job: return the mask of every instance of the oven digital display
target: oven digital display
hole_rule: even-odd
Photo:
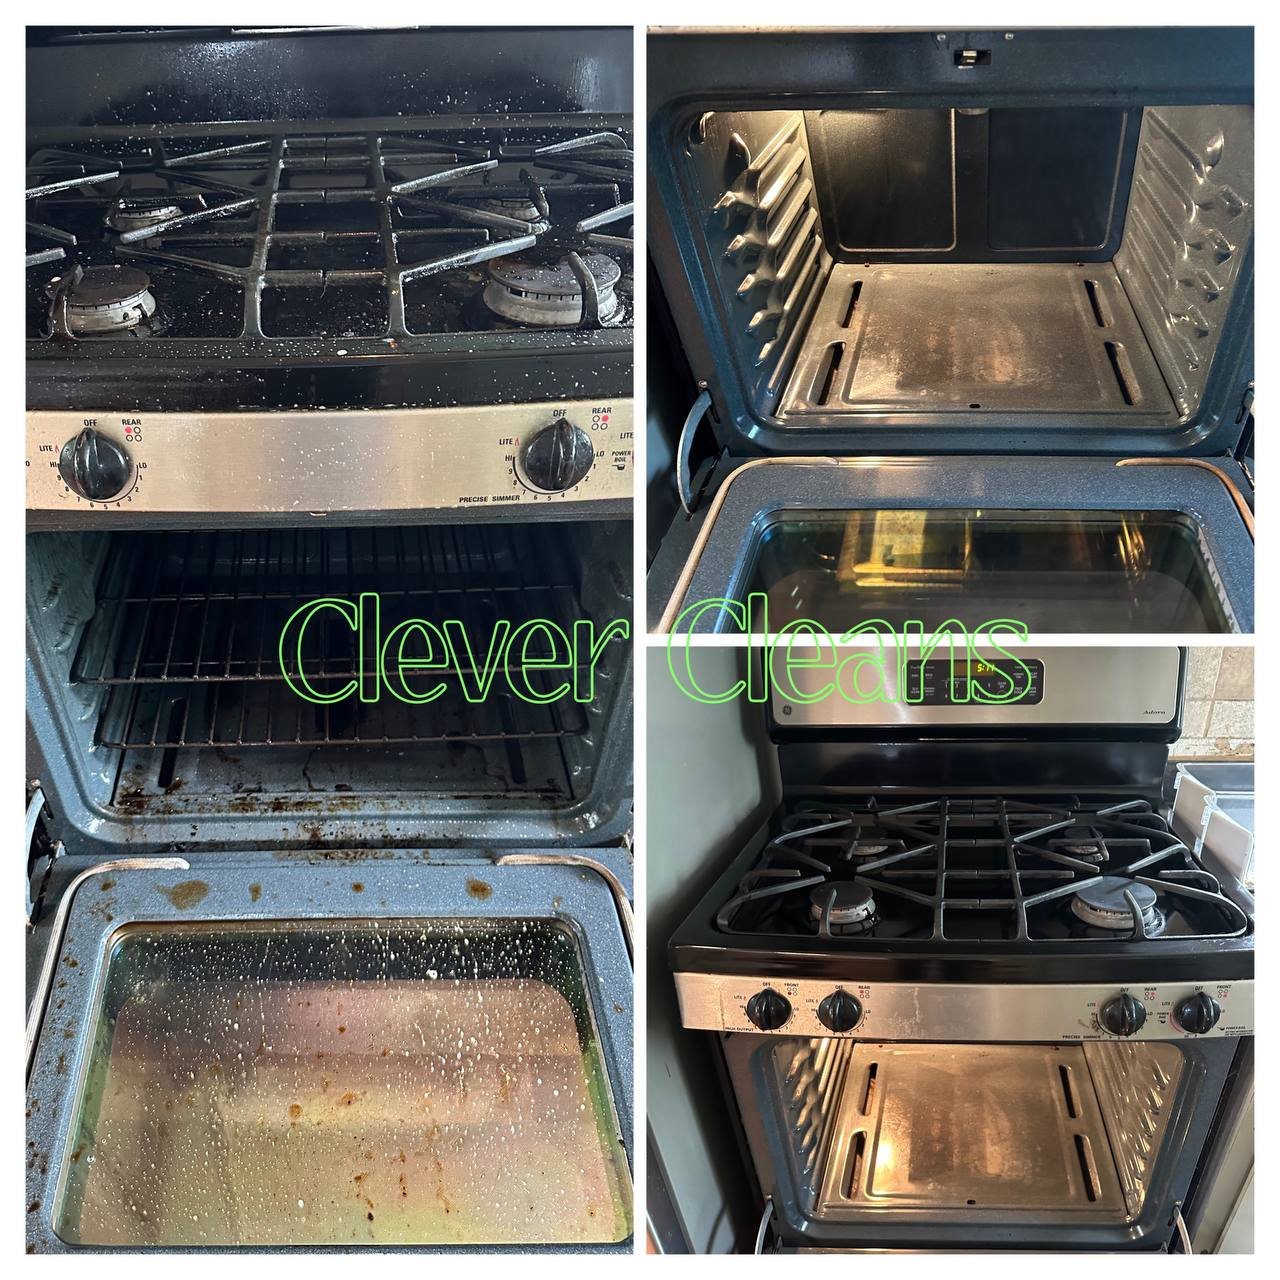
[[[1036,705],[1043,700],[1044,664],[1036,659],[953,659],[945,657],[908,663],[904,700],[926,706],[945,706],[958,704],[1007,702],[1014,705]]]

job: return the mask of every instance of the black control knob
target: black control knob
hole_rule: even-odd
[[[848,1032],[853,1030],[862,1019],[863,1009],[858,999],[843,990],[838,990],[821,1001],[817,1011],[819,1020],[825,1027],[834,1032]]]
[[[91,428],[85,428],[78,436],[64,445],[59,460],[59,471],[65,483],[77,494],[92,501],[103,501],[117,496],[127,485],[130,473],[130,459],[120,445]]]
[[[1146,1019],[1146,1010],[1140,1001],[1128,993],[1123,993],[1106,1002],[1099,1011],[1099,1021],[1104,1030],[1118,1036],[1131,1036],[1141,1029]]]
[[[524,480],[530,487],[543,492],[562,492],[574,487],[586,476],[594,461],[594,447],[588,435],[566,419],[561,418],[527,439],[520,456],[520,469]]]
[[[765,988],[749,999],[746,1006],[746,1013],[751,1022],[763,1031],[773,1031],[783,1026],[791,1016],[792,1006],[785,996],[769,988]]]
[[[1218,1002],[1205,992],[1198,992],[1178,1002],[1174,1010],[1174,1020],[1180,1029],[1191,1034],[1202,1035],[1208,1033],[1218,1022],[1221,1012]]]

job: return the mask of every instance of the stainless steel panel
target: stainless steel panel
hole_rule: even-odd
[[[1010,1210],[1072,1212],[1113,1220],[1124,1215],[1125,1203],[1110,1154],[1107,1134],[1082,1047],[1042,1045],[859,1044],[851,1056],[815,1207],[816,1217],[842,1217],[869,1209],[914,1209],[958,1213],[968,1217]]]
[[[831,695],[809,703],[782,695],[775,682],[771,689],[772,713],[789,726],[995,726],[1096,724],[1101,725],[1158,725],[1172,720],[1177,712],[1180,661],[1177,647],[1036,647],[1010,644],[1007,656],[1044,663],[1043,697],[1039,703],[964,704],[931,706],[891,701],[851,701],[854,666],[847,666],[840,680],[840,664],[866,649],[845,648],[826,651],[834,658],[831,667],[792,667],[789,678],[799,692],[815,694],[834,683]],[[885,648],[885,670],[894,683],[889,695],[897,696],[896,649]],[[945,640],[931,655],[945,662],[950,653]],[[1003,657],[996,650],[980,646],[973,657]],[[958,645],[957,661],[970,656]]]
[[[1106,984],[874,983],[764,976],[722,975],[682,972],[675,975],[683,1025],[687,1028],[762,1034],[746,1015],[746,1001],[766,986],[786,996],[792,1007],[791,1017],[772,1035],[826,1037],[833,1035],[818,1018],[818,1005],[839,988],[857,997],[863,1008],[863,1018],[847,1037],[860,1040],[1008,1042],[1065,1041],[1117,1041],[1099,1027],[1097,1014],[1104,1002],[1125,991],[1140,999],[1148,1016],[1133,1040],[1192,1040],[1248,1035],[1254,1032],[1254,981],[1126,983],[1120,970],[1114,983]],[[1177,1026],[1171,1012],[1179,1001],[1200,990],[1208,991],[1223,1009],[1218,1024],[1205,1036],[1190,1035]]]
[[[633,482],[632,401],[618,400],[426,409],[193,414],[32,412],[27,414],[27,506],[29,510],[164,513],[334,513],[351,511],[452,510],[504,507],[523,513],[562,503],[631,498]],[[597,457],[583,481],[563,493],[539,493],[525,482],[517,460],[523,443],[559,416],[567,418],[591,438]],[[62,447],[88,425],[123,446],[132,463],[126,490],[108,501],[91,502],[78,496],[63,481],[57,466]]]

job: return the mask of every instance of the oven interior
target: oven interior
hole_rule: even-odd
[[[1129,1233],[1161,1211],[1185,1161],[1196,1157],[1235,1048],[1229,1040],[1195,1046],[1156,1041],[1031,1044],[876,1043],[837,1038],[809,1039],[723,1036],[756,1167],[781,1219],[794,1229],[888,1232],[911,1223],[944,1232],[996,1232],[1011,1227]]]
[[[79,1085],[51,1222],[66,1244],[116,1247],[613,1243],[630,1235],[630,1176],[576,940],[559,920],[468,920],[160,923],[129,925],[113,937]]]
[[[676,140],[692,231],[714,297],[710,300],[754,411],[790,427],[875,425],[923,414],[959,422],[1004,414],[1086,417],[1096,425],[1168,427],[1194,419],[1237,305],[1247,306],[1253,215],[1253,108],[1241,106],[938,106],[705,111]]]
[[[561,697],[538,702],[577,670],[531,670],[529,687],[510,685],[505,669],[521,665],[512,648],[498,664],[490,651],[495,624],[547,620],[573,636],[574,619],[591,619],[602,633],[612,619],[628,617],[629,525],[612,521],[528,524],[39,533],[28,535],[29,623],[57,723],[82,789],[97,805],[123,818],[176,813],[193,804],[239,814],[298,813],[315,804],[352,808],[376,799],[380,812],[429,813],[443,804],[504,812],[552,813],[612,802],[597,794],[608,724],[627,669],[627,645],[615,638],[603,646],[589,700]],[[363,592],[378,594],[382,637],[411,618],[459,622],[472,648],[452,651],[445,670],[404,671],[404,687],[417,693],[447,685],[435,701],[410,705],[384,687],[376,700],[308,701],[283,680],[279,638],[293,611],[319,597],[357,601]],[[304,630],[300,650],[286,657],[321,698],[351,687],[362,661],[357,634],[342,616],[327,610]],[[570,652],[538,630],[524,650],[525,658],[569,661]],[[405,655],[422,654],[421,639],[411,637]]]

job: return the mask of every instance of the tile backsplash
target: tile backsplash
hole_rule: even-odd
[[[1170,749],[1174,759],[1253,759],[1254,752],[1254,648],[1247,646],[1194,646],[1189,650],[1187,680],[1181,738]]]

